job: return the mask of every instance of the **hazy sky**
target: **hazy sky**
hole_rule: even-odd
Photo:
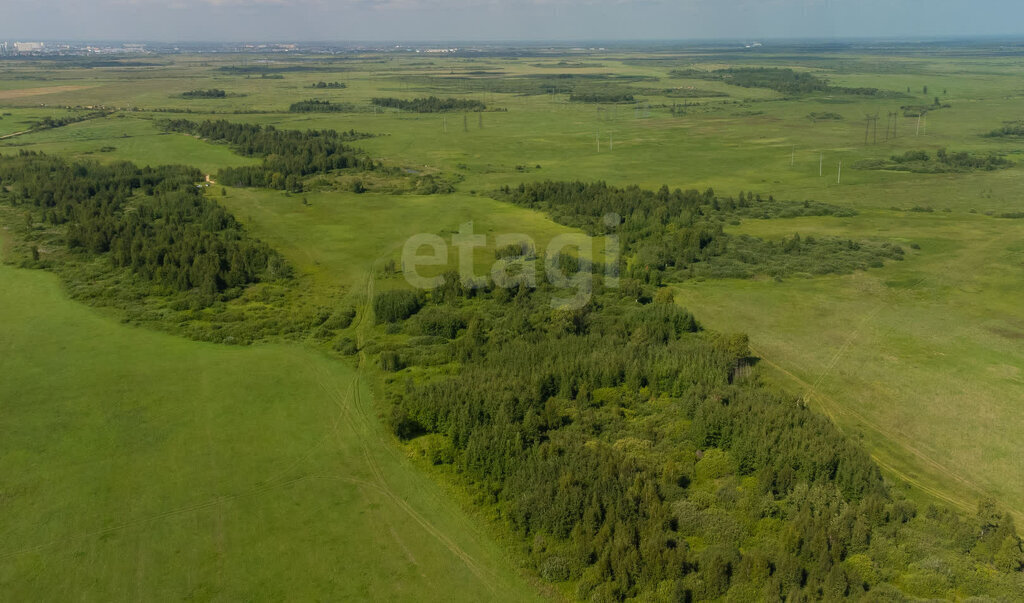
[[[0,39],[31,41],[37,39],[93,39],[191,41],[254,41],[317,40],[332,41],[403,40],[430,41],[515,40],[705,39],[720,38],[756,40],[783,37],[921,37],[1024,34],[1024,2],[1018,0],[569,0],[0,0]]]

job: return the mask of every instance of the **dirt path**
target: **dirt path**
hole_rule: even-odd
[[[348,391],[343,392],[330,383],[329,374],[318,374],[318,383],[323,391],[334,401],[338,408],[332,429],[339,445],[345,445],[346,439],[341,430],[341,422],[345,421],[347,429],[357,437],[367,467],[372,475],[370,485],[399,508],[417,525],[433,537],[466,565],[467,569],[493,594],[496,576],[481,565],[455,542],[420,513],[391,487],[372,450],[369,442],[376,428],[372,418],[367,415],[360,392],[361,378],[358,374],[353,380]]]
[[[390,452],[397,462],[402,463],[401,456],[385,442],[378,446],[372,446],[379,441],[375,436],[380,429],[377,419],[373,415],[372,402],[361,395],[362,376],[359,372],[344,391],[332,382],[325,369],[319,368],[317,372],[318,385],[333,401],[337,408],[331,431],[338,444],[345,445],[349,437],[341,431],[342,423],[357,438],[365,464],[371,475],[366,485],[383,495],[400,509],[417,525],[434,538],[465,565],[470,572],[494,595],[498,577],[491,569],[483,566],[452,539],[417,510],[397,491],[392,487],[377,457],[376,452]],[[368,331],[373,325],[372,312],[375,283],[372,265],[367,270],[362,286],[353,293],[361,297],[354,330],[360,347],[365,340]],[[364,370],[368,359],[360,352],[360,371]]]
[[[11,138],[31,132],[33,130],[26,130],[18,132],[17,132],[1,136],[0,135],[0,140]]]

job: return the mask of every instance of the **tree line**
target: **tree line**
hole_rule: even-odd
[[[654,284],[669,280],[683,280],[697,276],[743,278],[764,274],[781,278],[796,273],[845,273],[882,265],[885,260],[901,260],[904,254],[903,248],[887,242],[859,241],[829,237],[792,237],[779,242],[728,234],[723,227],[744,217],[781,218],[808,215],[851,215],[850,210],[818,202],[786,202],[742,192],[737,198],[718,196],[714,190],[671,190],[665,185],[655,192],[635,186],[615,187],[602,182],[587,183],[546,181],[503,187],[494,194],[497,199],[547,212],[557,222],[582,229],[593,235],[616,234],[629,261],[625,271],[628,276]],[[610,228],[605,221],[608,215],[617,216],[622,222]]]
[[[570,102],[591,103],[621,103],[632,102],[635,100],[633,94],[625,92],[604,92],[593,91],[589,92],[572,92],[569,97]]]
[[[184,92],[180,95],[185,99],[198,98],[225,98],[227,95],[226,91],[221,89],[196,89]]]
[[[788,68],[761,68],[727,68],[708,71],[697,69],[675,70],[670,72],[670,77],[719,81],[746,88],[766,88],[788,95],[801,95],[815,93],[837,93],[867,96],[892,96],[894,93],[870,87],[845,87],[833,86],[825,79],[811,73],[798,71]]]
[[[887,160],[866,160],[858,163],[856,167],[863,169],[890,169],[908,171],[918,173],[945,173],[956,172],[989,171],[1011,167],[1015,164],[1005,157],[992,153],[980,154],[964,151],[951,152],[943,148],[939,148],[934,155],[925,150],[913,150],[892,156]]]
[[[196,291],[209,297],[267,279],[283,277],[289,272],[281,257],[264,243],[248,235],[228,211],[205,197],[202,187],[195,184],[203,178],[197,169],[183,166],[139,167],[125,161],[107,165],[86,161],[69,162],[53,156],[24,151],[15,156],[0,158],[0,190],[9,187],[8,202],[26,213],[28,222],[63,229],[65,246],[73,252],[109,261],[114,267],[126,269],[153,285],[154,290]]]
[[[308,99],[291,104],[289,108],[289,112],[298,113],[323,112],[327,113],[332,112],[351,112],[355,111],[355,107],[350,103],[333,103],[328,100]]]
[[[1020,137],[1024,137],[1024,121],[1011,121],[1006,123],[1001,127],[991,131],[982,136],[992,138],[1009,137],[1013,138]]]
[[[321,89],[341,89],[348,88],[346,84],[342,82],[330,82],[320,81],[311,85],[312,88]]]
[[[334,130],[280,130],[274,127],[230,122],[225,120],[197,122],[181,119],[162,121],[164,131],[187,133],[215,142],[226,142],[240,155],[264,158],[260,165],[222,168],[217,177],[224,185],[262,187],[299,192],[303,191],[303,180],[306,176],[344,169],[371,170],[378,168],[378,163],[345,143],[373,136],[353,130],[338,132]]]
[[[46,116],[41,119],[30,124],[32,130],[40,130],[57,128],[93,119],[106,117],[112,113],[112,111],[103,110],[99,111],[94,111],[86,113],[72,114],[55,118],[50,116]]]
[[[372,104],[380,107],[397,109],[403,111],[422,113],[454,112],[458,111],[475,112],[485,111],[487,107],[483,102],[473,99],[443,98],[431,96],[423,98],[417,98],[409,100],[390,97],[376,97],[371,100]]]

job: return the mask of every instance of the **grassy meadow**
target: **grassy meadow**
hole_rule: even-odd
[[[64,298],[54,276],[0,266],[0,329],[4,439],[0,445],[3,513],[0,522],[0,588],[10,600],[79,598],[88,600],[310,598],[436,601],[529,598],[533,589],[512,572],[502,552],[474,527],[470,518],[444,502],[445,494],[392,448],[374,421],[369,382],[353,368],[309,350],[281,345],[238,348],[199,343],[127,326]]]
[[[436,195],[365,193],[326,189],[297,193],[215,186],[208,193],[292,262],[317,299],[347,294],[363,302],[368,287],[401,287],[401,278],[379,273],[413,233],[451,234],[469,220],[489,244],[475,255],[481,272],[493,261],[493,235],[522,232],[543,245],[567,229],[542,214],[494,201],[487,194],[498,187],[536,180],[604,180],[616,185],[749,191],[779,199],[821,201],[858,210],[855,216],[742,221],[729,230],[767,237],[826,235],[897,242],[908,251],[906,260],[849,276],[673,282],[677,299],[710,328],[748,333],[765,375],[805,398],[867,447],[897,488],[968,511],[987,495],[1024,520],[1024,412],[1024,221],[998,215],[1024,211],[1024,146],[1019,139],[982,137],[1007,121],[1024,119],[1024,60],[1011,56],[928,57],[927,53],[799,55],[762,53],[593,53],[579,69],[559,66],[560,57],[482,58],[369,55],[360,60],[272,59],[270,65],[315,65],[274,80],[220,69],[245,65],[244,56],[167,56],[146,67],[54,67],[44,62],[0,64],[0,155],[29,150],[109,161],[192,164],[207,173],[257,161],[187,135],[162,133],[156,120],[219,118],[291,129],[353,129],[378,135],[354,144],[389,166],[452,176],[456,192]],[[135,329],[67,300],[53,277],[0,265],[0,421],[7,436],[0,443],[0,584],[15,600],[38,597],[246,599],[261,591],[282,598],[527,599],[535,590],[510,570],[504,552],[402,455],[378,425],[372,373],[340,363],[300,344],[236,348],[203,344]],[[869,86],[900,93],[890,98],[823,94],[789,97],[771,90],[672,76],[671,70],[729,66],[791,67],[816,73],[841,86]],[[564,73],[645,76],[648,80],[614,84],[637,89],[637,104],[569,103],[566,94],[516,93],[539,76]],[[858,168],[860,162],[938,148],[1004,155],[1016,165],[997,171],[929,174]],[[502,112],[427,114],[374,110],[370,98],[430,95],[478,99]],[[312,98],[352,104],[356,110],[336,113],[289,113],[290,103]],[[100,105],[111,115],[20,134],[41,118],[85,114]],[[934,104],[950,105],[927,113],[923,129],[900,106]],[[224,99],[183,99],[182,91],[224,88]],[[681,99],[669,90],[701,90],[725,95]],[[882,116],[865,145],[865,114]],[[344,82],[344,89],[312,89],[317,81]],[[894,134],[883,132],[889,112],[898,112]],[[839,120],[811,120],[810,114],[837,113]]]

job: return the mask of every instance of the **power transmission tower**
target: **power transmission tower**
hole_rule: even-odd
[[[873,131],[874,137],[874,143],[877,144],[877,127],[878,115],[877,113],[873,115],[869,114],[865,116],[865,145],[869,144],[868,143],[869,134]]]

